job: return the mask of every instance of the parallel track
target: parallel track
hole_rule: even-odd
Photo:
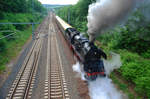
[[[23,65],[18,74],[15,81],[14,82],[9,92],[9,93],[6,98],[9,99],[16,99],[14,98],[21,99],[29,99],[31,96],[33,85],[35,78],[35,76],[37,68],[37,64],[39,59],[41,48],[42,47],[41,44],[42,43],[40,39],[38,39],[38,40],[34,42],[33,46],[30,51],[25,60]]]
[[[38,64],[40,56],[42,45],[43,40],[40,38],[40,37],[42,30],[42,25],[40,25],[37,32],[38,32],[37,38],[39,38],[41,39],[35,39],[33,44],[23,63],[19,72],[17,75],[15,80],[12,85],[6,98],[7,99],[27,99],[31,98],[32,92],[33,87],[36,75],[37,67],[38,69]],[[45,24],[47,19],[46,17],[46,20],[41,24]]]
[[[46,77],[45,84],[45,88],[44,99],[70,99],[69,92],[68,93],[67,83],[65,79],[64,72],[63,67],[62,69],[62,64],[58,46],[58,43],[56,37],[56,32],[54,26],[51,24],[49,24],[49,30],[48,45],[47,60]],[[52,15],[51,17],[51,22],[52,20]]]
[[[66,82],[63,68],[59,51],[59,48],[58,43],[56,37],[56,33],[54,25],[51,23],[50,24],[50,20],[52,22],[52,15],[50,15],[43,23],[44,27],[42,29],[41,26],[39,32],[45,32],[44,34],[46,37],[45,33],[48,33],[48,43],[47,58],[47,63],[45,75],[45,80],[44,95],[44,99],[70,99],[70,98],[67,86],[67,82]],[[42,47],[43,41],[40,37],[36,37],[39,38],[35,40],[31,49],[26,57],[22,66],[17,76],[6,98],[7,99],[30,99],[32,95],[33,86],[34,86],[37,69]],[[41,36],[43,35],[39,33],[37,36]]]

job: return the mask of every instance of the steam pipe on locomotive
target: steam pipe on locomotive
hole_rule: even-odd
[[[94,80],[99,76],[104,77],[106,76],[104,67],[103,60],[100,58],[102,57],[106,59],[107,59],[107,57],[105,53],[100,49],[95,46],[93,42],[91,42],[78,31],[74,28],[72,27],[61,19],[60,17],[56,16],[56,20],[58,25],[61,30],[65,30],[64,31],[63,33],[67,41],[67,42],[71,43],[69,44],[71,48],[71,50],[72,48],[76,57],[77,55],[78,60],[83,64],[83,68],[85,72],[85,78],[88,80]]]

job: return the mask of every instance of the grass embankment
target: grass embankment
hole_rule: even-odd
[[[21,50],[23,45],[24,45],[31,36],[32,34],[32,25],[1,25],[0,30],[0,34],[0,38],[5,36],[13,32],[17,34],[15,34],[6,38],[0,40],[0,73],[6,69],[6,64],[10,62],[10,60],[11,60],[17,56]],[[33,20],[38,22],[42,21],[42,17],[38,15],[39,16],[33,16],[30,14],[15,14],[7,13],[3,16],[5,16],[4,19],[0,20],[0,22],[32,22]],[[1,32],[2,31],[8,31],[8,30],[11,32]],[[35,25],[35,27],[39,26],[37,25],[39,24]]]
[[[32,33],[32,29],[30,26],[30,28],[24,31],[21,31],[15,35],[17,35],[17,40],[15,40],[11,42],[7,42],[5,47],[5,51],[0,54],[0,65],[1,63],[0,67],[0,71],[1,71],[5,70],[6,66],[7,63],[12,59],[18,55],[22,47],[26,42],[28,40]]]

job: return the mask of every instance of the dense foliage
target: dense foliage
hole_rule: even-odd
[[[38,0],[0,0],[0,23],[8,23],[12,22],[16,23],[33,22],[40,22],[40,21],[44,16],[42,15],[46,14],[46,10],[45,9],[42,5]],[[21,48],[26,41],[31,35],[32,31],[31,25],[24,25],[6,24],[0,24],[0,38],[2,38],[4,39],[0,39],[0,71],[4,69],[6,64],[7,63],[8,63],[11,58],[14,57]],[[10,35],[11,36],[7,37],[5,38],[2,37]],[[11,35],[12,33],[16,33],[12,35]],[[14,49],[16,50],[11,50]]]
[[[7,12],[12,13],[10,12],[17,13],[31,13],[33,10],[37,12],[41,12],[45,10],[44,9],[40,2],[37,0],[0,0],[0,12]]]
[[[150,27],[150,20],[146,20],[146,17],[137,9],[132,15],[126,23],[125,25],[116,27],[113,31],[109,31],[109,32],[99,37],[99,40],[104,43],[108,45],[112,48],[119,49],[126,49],[133,52],[137,52],[137,53],[145,58],[150,58]]]
[[[57,11],[57,14],[62,17],[65,21],[68,21],[69,18],[70,22],[69,23],[80,31],[83,32],[85,32],[87,29],[86,25],[87,23],[87,17],[86,17],[88,13],[88,5],[91,4],[91,3],[97,1],[95,0],[79,0],[79,2],[75,5],[66,6],[62,8]]]
[[[122,62],[123,64],[119,70],[118,70],[124,79],[125,79],[131,83],[135,85],[135,90],[139,95],[147,97],[150,97],[150,86],[149,84],[150,80],[149,76],[150,78],[150,65],[149,67],[150,60],[145,59],[139,56],[138,54],[129,52],[125,50],[121,50],[117,51],[119,52],[122,58]]]
[[[150,48],[150,23],[149,12],[146,12],[146,10],[149,11],[150,7],[146,5],[144,5],[134,10],[129,18],[123,25],[117,26],[112,30],[107,31],[97,39],[97,40],[101,42],[102,46],[100,47],[104,48],[104,51],[110,51],[112,50],[120,54],[122,59],[122,64],[121,68],[117,70],[123,78],[129,82],[131,84],[135,86],[134,90],[140,95],[146,98],[150,98]],[[79,0],[79,2],[75,5],[67,6],[62,8],[57,11],[57,14],[61,17],[66,21],[68,21],[68,14],[70,14],[70,24],[77,29],[82,32],[86,32],[87,28],[86,26],[87,22],[86,15],[87,17],[88,6],[93,2],[95,2],[95,0]]]

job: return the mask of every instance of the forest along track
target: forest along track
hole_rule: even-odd
[[[46,75],[45,80],[45,84],[44,99],[70,99],[70,97],[68,91],[67,85],[64,75],[64,71],[62,65],[60,54],[58,48],[59,50],[58,43],[56,37],[56,32],[54,28],[54,25],[52,23],[52,19],[53,15],[51,13],[50,18],[49,30],[48,37],[48,42],[47,63],[45,77]]]
[[[34,85],[36,73],[38,66],[38,64],[39,60],[42,47],[43,38],[41,38],[43,34],[41,32],[43,31],[42,28],[40,28],[39,33],[36,38],[33,44],[33,45],[25,59],[23,64],[18,74],[17,75],[15,80],[12,85],[6,98],[7,99],[30,99],[32,94],[32,90]],[[41,24],[44,24],[48,21],[44,20],[46,21]]]

